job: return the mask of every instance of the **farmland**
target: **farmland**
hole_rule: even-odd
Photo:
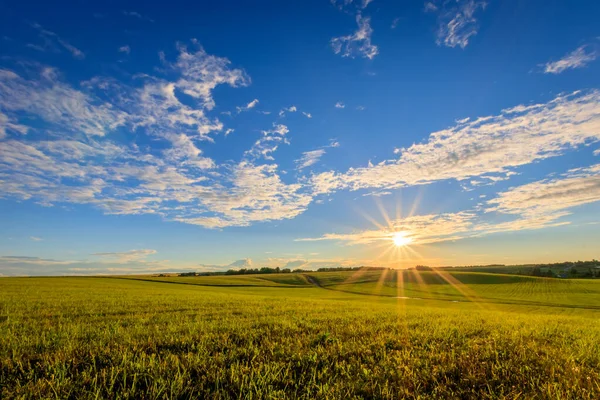
[[[544,278],[472,272],[401,272],[384,270],[247,276],[182,277],[106,277],[0,278],[0,398],[11,398],[473,398],[553,398],[592,399],[600,397],[600,281]]]

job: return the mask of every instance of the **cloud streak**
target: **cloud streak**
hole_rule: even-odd
[[[593,61],[598,57],[598,52],[595,50],[586,51],[591,46],[584,45],[569,53],[559,60],[547,63],[542,65],[544,74],[559,74],[569,69],[583,68]]]
[[[315,164],[319,161],[322,156],[326,154],[326,148],[334,148],[339,147],[339,142],[332,140],[330,144],[319,149],[314,150],[305,152],[302,153],[302,157],[296,160],[295,159],[296,166],[296,170],[300,171],[301,170],[309,167]]]
[[[312,176],[312,183],[319,194],[342,189],[356,190],[370,188],[383,188],[390,189],[425,184],[452,179],[461,181],[470,178],[480,176],[493,181],[513,173],[514,168],[544,159],[558,156],[571,149],[600,140],[600,91],[592,90],[561,95],[546,103],[518,106],[505,110],[499,115],[484,117],[460,123],[454,126],[431,134],[427,142],[400,149],[398,160],[388,160],[369,167],[353,168],[344,173],[326,172]]]
[[[515,187],[501,193],[486,202],[481,213],[474,210],[454,213],[435,214],[412,216],[391,221],[389,227],[373,230],[366,230],[347,233],[329,233],[319,237],[295,239],[297,241],[335,241],[352,245],[363,245],[381,242],[390,242],[397,232],[410,239],[412,245],[423,245],[483,236],[503,232],[526,231],[571,224],[564,218],[570,215],[573,208],[588,204],[600,202],[600,163],[589,167],[570,170],[559,178],[547,179]],[[511,216],[509,220],[490,222],[485,220],[488,214],[496,214],[496,217]]]
[[[73,57],[80,60],[85,58],[85,53],[55,33],[43,28],[39,23],[32,23],[31,26],[37,30],[41,39],[45,42],[41,45],[29,45],[29,47],[37,50],[44,51],[49,50],[47,51],[60,52],[61,48],[68,51]]]
[[[146,259],[148,256],[153,255],[157,253],[157,251],[152,249],[140,249],[138,250],[132,250],[124,252],[107,252],[93,253],[92,255],[104,258],[113,259],[119,262],[125,263],[135,261]]]
[[[356,21],[358,28],[353,34],[345,36],[336,37],[331,39],[330,44],[335,54],[339,54],[343,57],[353,58],[358,57],[372,59],[380,52],[377,46],[372,44],[371,39],[373,32],[373,30],[370,25],[370,17],[363,17],[359,12],[356,17]]]
[[[442,45],[453,48],[458,47],[464,49],[469,43],[470,39],[478,33],[479,26],[475,15],[477,11],[486,9],[487,2],[475,0],[457,0],[452,2],[444,1],[429,2],[425,3],[425,11],[435,13],[438,18],[438,26],[436,42],[438,45]]]
[[[249,85],[250,79],[243,70],[231,68],[229,60],[208,54],[193,40],[194,51],[181,44],[177,45],[178,55],[174,63],[162,56],[162,76],[137,75],[130,84],[103,77],[95,77],[77,87],[65,83],[56,70],[47,67],[33,68],[21,74],[11,70],[0,70],[0,124],[3,143],[0,147],[0,197],[31,201],[48,206],[61,203],[90,204],[109,214],[157,214],[165,219],[217,228],[248,225],[254,222],[293,218],[306,209],[313,198],[302,185],[282,183],[276,164],[258,165],[259,158],[269,161],[280,143],[289,143],[285,136],[289,131],[285,125],[275,124],[272,129],[263,131],[260,138],[240,162],[229,162],[219,165],[205,155],[199,145],[202,141],[213,141],[213,135],[224,130],[224,124],[209,114],[216,105],[211,92],[218,86],[239,87]],[[123,128],[135,134],[126,137],[125,142],[115,142],[110,134]],[[34,125],[20,125],[32,120],[43,121]],[[156,147],[142,146],[137,143],[157,143]],[[180,97],[180,93],[188,96],[185,102]]]

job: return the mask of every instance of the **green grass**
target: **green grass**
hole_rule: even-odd
[[[466,302],[535,305],[540,306],[591,309],[600,309],[600,282],[587,279],[560,279],[484,273],[458,272],[424,272],[406,271],[402,272],[390,271],[382,273],[369,271],[364,273],[348,272],[317,274],[310,275],[325,288],[353,293],[394,297],[406,297]],[[400,280],[397,274],[402,274]]]
[[[295,286],[299,285],[310,286],[305,277],[298,274],[265,274],[263,275],[253,275],[241,276],[237,275],[229,276],[206,276],[186,277],[172,276],[160,277],[138,276],[127,276],[119,277],[122,279],[135,279],[145,281],[167,282],[203,286],[229,286],[234,287],[259,286]]]
[[[600,399],[600,309],[600,281],[564,280],[468,273],[452,273],[453,286],[433,273],[403,274],[405,292],[419,293],[420,300],[394,298],[399,290],[397,275],[371,271],[355,277],[352,273],[320,273],[259,276],[93,278],[0,278],[0,398],[307,398],[441,398],[495,399],[499,398]]]

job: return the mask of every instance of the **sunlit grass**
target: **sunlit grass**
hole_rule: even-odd
[[[0,279],[0,398],[390,398],[558,398],[591,399],[600,397],[600,342],[600,312],[595,309],[546,307],[557,296],[563,303],[598,304],[598,282],[563,281],[482,274],[451,274],[485,301],[501,298],[494,311],[479,309],[452,285],[435,273],[419,273],[420,281],[411,273],[366,271],[345,285],[351,273],[312,273],[325,288],[358,291],[363,286],[362,295],[305,285],[305,276],[274,276],[275,286],[239,286],[239,277],[211,277],[185,278],[186,282],[221,284],[230,286],[199,286],[195,284],[174,284],[177,276],[157,282],[102,278],[52,278]],[[417,292],[434,300],[398,300],[400,294],[412,295]],[[457,297],[466,300],[457,304],[446,300]],[[582,294],[594,299],[582,303]],[[249,284],[260,278],[247,276]],[[381,296],[373,295],[377,287]]]

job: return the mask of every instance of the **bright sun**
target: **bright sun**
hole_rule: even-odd
[[[392,237],[393,242],[396,247],[402,247],[407,245],[411,243],[412,239],[409,237],[407,237],[405,233],[401,232],[396,232]]]

